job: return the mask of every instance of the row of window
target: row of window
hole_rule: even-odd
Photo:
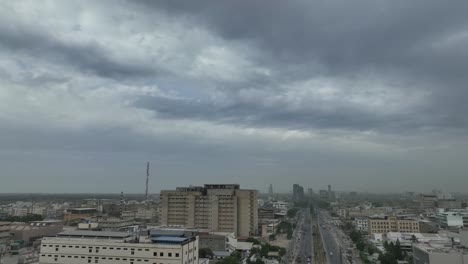
[[[130,250],[132,255],[134,254],[135,250],[138,251],[143,251],[143,249],[139,248],[138,249],[130,248],[131,249],[116,247],[117,248],[111,247],[95,247],[95,253],[99,253],[99,249],[108,250],[106,249],[113,250]],[[177,258],[181,255],[178,253],[167,252],[167,257],[175,257]],[[89,249],[89,253],[92,253],[93,249],[93,247],[80,246],[83,248],[83,249],[87,248]],[[164,252],[159,252],[159,256],[161,257],[165,257],[165,256]],[[81,247],[79,246],[73,246],[69,245],[68,248],[79,248]],[[59,245],[55,245],[55,249],[55,251],[59,251]],[[189,253],[191,253],[196,250],[196,246],[194,249],[189,249]],[[158,252],[153,252],[153,256],[158,256]],[[68,247],[64,245],[60,246],[63,248],[67,248]],[[48,245],[48,247],[53,247],[54,247],[54,245]],[[149,251],[149,249],[144,249],[144,251]],[[44,243],[43,247],[47,247]],[[187,256],[187,251],[185,253]]]

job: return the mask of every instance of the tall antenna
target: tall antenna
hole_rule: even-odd
[[[120,219],[123,220],[123,205],[124,201],[123,190],[121,191],[120,202]]]
[[[146,203],[148,203],[148,197],[149,199],[148,195],[149,179],[149,168],[150,164],[151,163],[147,162],[147,167],[146,182],[146,188],[145,195]]]

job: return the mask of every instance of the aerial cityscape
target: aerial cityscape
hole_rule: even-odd
[[[0,0],[0,264],[417,264],[468,264],[468,1],[404,0],[326,0]]]

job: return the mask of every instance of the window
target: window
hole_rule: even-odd
[[[168,253],[168,257],[172,257],[172,253]]]
[[[164,255],[164,253],[162,252],[160,252],[160,256],[163,257]]]

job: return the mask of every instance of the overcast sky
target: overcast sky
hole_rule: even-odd
[[[384,192],[413,190],[427,192],[435,188],[447,191],[464,192],[468,182],[468,1],[404,0],[380,1],[373,0],[333,1],[236,0],[88,1],[31,1],[0,1],[0,192],[121,192],[144,192],[146,162],[151,161],[150,189],[153,193],[183,185],[199,185],[205,183],[238,183],[245,187],[266,191],[270,182],[276,191],[290,191],[294,182],[318,190],[330,184],[337,190]]]

